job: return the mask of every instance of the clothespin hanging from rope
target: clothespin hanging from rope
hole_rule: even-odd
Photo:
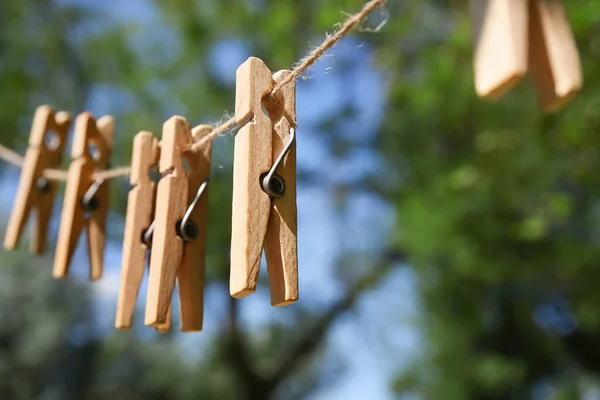
[[[77,117],[72,148],[72,161],[69,167],[58,237],[53,273],[54,278],[62,278],[66,276],[80,236],[84,228],[87,232],[88,252],[90,263],[90,276],[92,280],[98,280],[102,276],[103,255],[105,243],[105,230],[109,196],[108,183],[100,179],[94,179],[94,172],[107,169],[109,162],[113,142],[114,120],[112,116],[105,116],[96,121],[89,112],[84,112]]]
[[[121,274],[121,282],[117,306],[115,325],[116,329],[130,329],[137,297],[144,273],[146,258],[150,256],[152,237],[154,210],[156,194],[156,186],[150,176],[150,171],[158,167],[160,152],[158,141],[150,132],[143,131],[134,136],[130,182],[132,186],[128,196],[126,219],[124,234]],[[157,326],[157,331],[169,331],[171,326],[170,308],[165,323]]]
[[[45,251],[48,227],[51,217],[58,182],[48,180],[43,175],[44,170],[50,168],[59,168],[66,141],[71,119],[70,113],[62,112],[55,113],[49,106],[39,106],[36,111],[30,135],[28,148],[23,163],[19,185],[5,236],[4,247],[8,250],[12,250],[18,245],[24,226],[33,211],[34,217],[30,249],[33,254],[41,254]]]
[[[558,110],[571,100],[582,87],[582,75],[579,55],[562,0],[471,0],[474,38],[474,68],[476,92],[481,97],[492,100],[499,99],[519,83],[529,70],[531,73],[542,109],[549,112]]]
[[[275,306],[285,306],[298,300],[296,180],[295,131],[296,124],[295,103],[295,79],[286,84],[279,93],[272,94],[265,106],[268,116],[263,111],[263,99],[271,90],[275,83],[283,80],[290,72],[281,70],[274,77],[261,59],[251,57],[238,68],[236,76],[236,122],[242,126],[235,138],[232,219],[230,293],[234,297],[243,298],[255,291],[259,272],[262,252],[264,246],[271,290],[271,303]]]
[[[145,324],[151,326],[163,325],[168,317],[172,294],[176,279],[178,284],[181,324],[181,331],[201,331],[203,323],[203,301],[205,266],[206,231],[208,204],[208,186],[210,170],[211,143],[207,142],[199,148],[190,148],[194,138],[206,133],[210,128],[205,126],[195,127],[193,133],[185,118],[175,116],[166,121],[163,127],[159,168],[162,178],[158,181],[157,189],[147,298],[145,313]],[[184,165],[184,158],[187,162],[188,168]]]

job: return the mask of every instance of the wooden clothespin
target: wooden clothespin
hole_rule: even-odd
[[[579,56],[562,0],[470,0],[474,24],[474,39],[475,43],[474,60],[475,86],[478,96],[493,100],[498,99],[520,82],[528,70],[530,70],[542,109],[549,112],[558,110],[571,100],[582,87],[582,74]]]
[[[155,200],[156,196],[156,186],[150,177],[149,172],[154,168],[158,168],[159,157],[160,153],[158,141],[150,132],[143,131],[134,136],[130,182],[132,186],[128,196],[126,219],[124,234],[120,290],[117,305],[115,325],[116,329],[130,329],[137,297],[144,273],[146,258],[151,246]],[[169,331],[171,326],[171,318],[169,314],[165,323],[156,327],[159,332]]]
[[[36,111],[34,118],[29,140],[29,146],[24,159],[18,190],[8,225],[4,242],[4,247],[8,250],[14,249],[18,244],[25,224],[30,215],[34,210],[34,218],[30,248],[31,252],[35,254],[41,254],[45,251],[48,227],[51,217],[56,190],[59,184],[43,177],[43,170],[50,168],[59,168],[63,151],[67,140],[67,136],[71,120],[70,114],[65,112],[55,112],[48,106],[39,106]]]
[[[471,0],[470,4],[473,23],[475,88],[478,96],[492,100],[499,99],[523,79],[527,71],[527,29],[528,23],[527,0]]]
[[[575,40],[569,24],[564,5],[563,0],[529,0],[529,64],[534,84],[537,90],[539,101],[543,110],[550,112],[556,111],[568,103],[581,89],[583,81],[580,59]]]
[[[203,322],[203,301],[205,266],[206,229],[208,205],[208,195],[207,188],[210,171],[211,143],[207,142],[199,148],[191,148],[194,137],[204,134],[211,127],[201,126],[191,131],[188,122],[182,117],[174,116],[163,124],[159,169],[162,176],[158,183],[157,188],[155,213],[145,318],[145,325],[157,326],[166,322],[176,279],[178,284],[181,324],[180,331],[201,331]],[[184,158],[190,168],[184,167]]]
[[[94,179],[94,172],[104,170],[108,167],[113,142],[114,122],[113,116],[104,116],[96,122],[90,112],[84,112],[77,117],[75,125],[74,141],[72,147],[72,161],[68,170],[68,175],[61,218],[53,272],[54,278],[62,278],[66,275],[79,238],[84,227],[86,228],[90,263],[91,279],[96,280],[100,278],[102,274],[103,254],[105,242],[105,230],[109,193],[108,182]]]
[[[270,92],[275,82],[281,82],[290,72],[280,70],[272,79],[271,72],[261,59],[251,57],[238,68],[236,78],[236,120],[239,125],[252,119],[239,130],[235,138],[233,192],[230,292],[233,297],[242,298],[255,291],[264,246],[271,290],[271,303],[275,306],[285,306],[298,300],[298,293],[296,182],[295,129],[296,124],[295,103],[295,83],[293,79],[283,87],[280,93],[275,94],[275,100],[265,104],[269,117],[262,111],[263,97]]]

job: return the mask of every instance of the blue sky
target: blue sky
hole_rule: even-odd
[[[361,145],[378,133],[377,128],[383,115],[386,95],[386,77],[373,64],[371,48],[350,37],[343,41],[309,71],[310,79],[298,81],[297,95],[298,133],[297,149],[298,169],[320,177],[320,185],[299,185],[298,190],[298,227],[301,301],[306,301],[315,307],[328,304],[341,294],[335,268],[337,256],[351,248],[374,253],[386,244],[395,223],[395,211],[378,197],[367,193],[356,193],[340,211],[332,186],[348,183],[383,170],[385,166],[378,153]],[[418,352],[419,338],[414,326],[417,315],[414,292],[415,278],[407,268],[398,270],[376,290],[365,295],[354,310],[337,321],[327,340],[326,353],[337,357],[347,369],[339,381],[315,394],[314,399],[340,399],[355,398],[388,399],[392,397],[388,389],[390,378]],[[113,328],[121,258],[121,243],[117,240],[108,243],[105,259],[105,276],[93,286],[98,300],[98,324],[103,331],[110,332]],[[205,331],[199,334],[179,334],[178,339],[187,353],[194,348],[201,357],[203,347],[218,330],[226,295],[214,289],[206,292]],[[319,131],[318,123],[333,113],[337,113],[343,104],[352,104],[357,110],[356,115],[338,124],[354,147],[344,159],[332,159],[326,136],[327,132]],[[134,20],[154,30],[159,22],[154,10],[141,0],[118,3],[120,7],[113,7],[110,2],[85,2],[86,6],[108,13],[118,23],[126,24]],[[229,38],[213,48],[212,69],[218,79],[233,83],[236,68],[250,55],[243,42]],[[260,327],[274,319],[285,320],[289,308],[279,309],[271,308],[267,297],[257,294],[242,300],[242,320],[252,333],[258,334]],[[0,198],[0,212],[6,215],[10,212],[18,179],[18,171],[9,167],[1,178],[6,195]],[[100,87],[93,91],[88,107],[97,116],[123,103],[115,100],[112,93]],[[78,279],[87,279],[88,272],[85,249],[80,248],[73,263],[72,274]],[[215,141],[215,146],[231,147],[232,137],[224,137]],[[174,38],[161,34],[165,48],[172,48]],[[111,226],[123,226],[121,216],[111,215]],[[354,66],[349,70],[343,71],[335,65],[344,62]],[[131,40],[137,46],[144,46],[141,34]],[[54,230],[60,214],[59,202],[55,213]],[[142,304],[146,289],[144,281],[139,303]],[[71,3],[83,4],[78,0],[62,0]],[[148,40],[156,40],[156,35],[150,35]],[[313,38],[312,43],[317,43],[322,38]],[[142,319],[139,311],[135,318]]]

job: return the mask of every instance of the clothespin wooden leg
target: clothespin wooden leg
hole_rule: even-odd
[[[158,324],[154,327],[157,332],[162,333],[168,332],[171,330],[172,324],[172,308],[170,305],[167,312],[167,315],[164,323],[162,323]]]
[[[66,275],[80,235],[85,226],[88,236],[88,249],[92,280],[100,278],[102,271],[103,252],[105,240],[104,228],[108,206],[108,189],[106,182],[102,183],[94,180],[93,175],[94,171],[106,169],[109,161],[112,146],[114,125],[113,118],[109,116],[103,117],[96,122],[90,113],[85,112],[77,116],[72,153],[73,160],[69,168],[59,231],[53,274],[54,278],[62,278]],[[96,151],[92,155],[87,146],[95,147]],[[95,191],[90,197],[90,190]],[[86,220],[86,213],[90,214]]]
[[[265,242],[265,250],[271,293],[271,303],[275,306],[284,306],[295,302],[298,298],[298,271],[297,238],[296,176],[296,153],[295,134],[293,138],[290,131],[296,127],[295,80],[292,80],[283,87],[273,108],[268,109],[273,124],[272,159],[276,160],[283,153],[286,146],[291,143],[290,147],[282,162],[276,170],[278,176],[282,179],[284,190],[280,197],[273,198]],[[292,73],[285,70],[276,73],[273,78],[277,84]]]
[[[171,330],[172,324],[172,306],[173,305],[169,304],[166,318],[164,322],[155,324],[154,328],[157,332],[162,333],[168,332]],[[148,253],[148,273],[149,271],[151,260],[151,249]]]
[[[77,245],[77,242],[82,233],[85,221],[84,213],[77,208],[81,207],[78,192],[81,192],[79,185],[82,175],[90,175],[94,171],[85,165],[85,160],[75,160],[70,165],[68,173],[69,179],[66,186],[60,223],[53,271],[53,278],[62,278],[67,275],[71,260]]]
[[[184,154],[184,150],[192,144],[192,134],[186,119],[175,116],[164,123],[161,145],[160,172],[164,175],[158,183],[155,216],[155,224],[145,318],[146,325],[156,326],[164,323],[168,315],[175,279],[178,278],[181,316],[181,331],[202,330],[202,299],[203,269],[198,268],[198,255],[203,246],[196,246],[196,241],[205,228],[197,217],[200,212],[195,201],[201,202],[201,187],[206,188],[208,175],[203,175],[201,171],[208,171],[208,164],[210,153],[210,147],[205,147],[198,150],[191,150]],[[190,168],[187,173],[183,165],[183,156],[187,159]],[[194,199],[190,205],[188,199]]]
[[[108,212],[109,192],[109,181],[103,181],[97,191],[97,198],[99,202],[99,207],[88,217],[88,249],[91,262],[90,268],[92,281],[98,279],[102,276],[103,268],[104,251],[106,239],[106,221]],[[97,124],[99,136],[105,145],[104,154],[106,158],[106,164],[101,168],[106,169],[108,166],[108,162],[112,148],[114,129],[114,121],[112,117],[103,117],[99,119]]]
[[[262,97],[269,92],[272,85],[271,72],[261,59],[251,57],[238,68],[236,75],[236,123],[241,124],[251,118],[252,122],[246,123],[238,132],[235,139],[232,212],[231,265],[230,284],[230,292],[233,297],[242,298],[255,291],[270,209],[270,198],[260,187],[261,174],[269,170],[272,160],[272,132],[271,121],[262,110]]]
[[[201,148],[185,154],[190,166],[188,185],[188,207],[192,207],[190,217],[192,224],[196,227],[195,238],[184,245],[183,256],[178,273],[178,286],[180,302],[181,331],[201,331],[203,326],[203,310],[205,267],[205,260],[208,210],[208,179],[210,175],[211,142],[207,141]],[[213,130],[211,125],[201,125],[194,128],[192,135],[195,139]],[[199,190],[204,183],[206,185],[197,201],[197,204],[193,205]]]
[[[43,171],[48,168],[58,168],[65,145],[71,118],[69,114],[65,112],[55,113],[49,106],[39,106],[36,111],[29,140],[29,146],[25,156],[18,189],[5,236],[4,247],[9,250],[13,249],[17,246],[24,226],[30,214],[33,213],[32,235],[30,247],[32,253],[37,254],[43,253],[46,245],[47,231],[52,212],[56,190],[59,183],[43,179]]]
[[[574,37],[569,24],[562,0],[528,0],[530,17],[529,26],[529,65],[542,109],[546,111],[555,111],[561,108],[571,100],[581,89],[583,80],[580,60]]]
[[[177,234],[176,225],[185,212],[188,195],[187,180],[181,157],[181,150],[187,143],[186,134],[189,129],[186,121],[180,117],[173,117],[164,123],[161,144],[161,154],[159,166],[160,173],[165,175],[158,182],[155,212],[155,220],[149,276],[147,300],[145,312],[145,325],[156,326],[166,321],[179,265],[181,261],[183,249],[183,241]]]
[[[158,141],[150,132],[142,131],[135,136],[133,143],[133,150],[130,182],[132,186],[128,196],[126,219],[124,234],[120,292],[118,299],[115,325],[116,329],[127,329],[131,326],[132,318],[138,293],[144,274],[146,254],[149,247],[142,239],[145,232],[151,225],[154,213],[155,193],[155,183],[150,179],[149,170],[158,163]]]
[[[471,0],[471,11],[473,23],[474,51],[474,71],[476,92],[481,97],[492,100],[498,99],[523,79],[527,70],[527,0]]]

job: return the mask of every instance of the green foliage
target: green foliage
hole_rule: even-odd
[[[597,223],[598,173],[597,142],[599,85],[594,45],[599,39],[597,4],[572,8],[572,21],[581,54],[586,82],[583,92],[567,109],[555,115],[542,115],[529,81],[501,101],[490,105],[474,97],[466,14],[446,5],[439,10],[438,26],[452,25],[450,36],[437,38],[407,59],[406,54],[386,55],[387,64],[401,66],[400,87],[391,92],[389,111],[384,127],[382,151],[394,167],[408,169],[404,186],[390,189],[401,220],[402,243],[420,280],[422,329],[427,338],[424,356],[414,364],[414,370],[399,378],[396,388],[401,393],[409,390],[426,398],[473,399],[529,398],[539,386],[551,382],[558,394],[554,398],[582,398],[585,386],[571,384],[582,374],[598,374],[598,364],[594,361],[598,337],[598,295],[592,283],[598,279]],[[544,308],[563,316],[551,323],[539,316]],[[419,72],[417,79],[410,79],[416,64]],[[574,369],[568,378],[556,378]],[[414,2],[415,9],[422,9],[420,3]]]
[[[376,135],[357,144],[358,128],[339,125],[359,112],[348,102],[317,125],[332,170],[358,148],[372,151],[382,160],[380,170],[350,184],[303,175],[303,160],[299,160],[300,182],[310,188],[325,184],[340,214],[332,216],[341,232],[345,229],[343,214],[353,196],[368,193],[396,212],[395,230],[378,251],[363,250],[355,237],[347,238],[334,275],[341,281],[342,298],[324,306],[318,298],[285,310],[285,324],[277,319],[253,330],[242,323],[236,301],[227,302],[216,333],[208,339],[200,356],[191,356],[172,335],[158,337],[138,331],[98,334],[88,285],[50,281],[46,258],[36,262],[23,253],[3,253],[0,281],[0,399],[89,399],[306,398],[338,371],[327,363],[323,346],[333,324],[363,295],[406,259],[416,279],[421,347],[417,357],[390,384],[399,396],[414,395],[424,399],[526,399],[539,392],[549,399],[577,399],[600,385],[600,290],[597,201],[600,195],[600,141],[594,133],[600,129],[600,4],[594,1],[567,3],[583,62],[585,88],[574,102],[555,116],[541,113],[528,80],[498,103],[486,103],[474,96],[467,1],[389,1],[387,25],[378,33],[354,33],[358,43],[365,41],[372,52],[368,56],[386,82],[384,116]],[[0,1],[0,139],[2,144],[23,147],[34,106],[44,103],[76,113],[88,107],[117,116],[115,166],[129,163],[132,136],[142,128],[159,134],[163,120],[174,114],[185,115],[192,124],[216,121],[234,105],[234,77],[223,79],[211,64],[216,46],[236,41],[243,56],[253,55],[263,58],[274,71],[289,67],[333,30],[333,25],[362,5],[361,0],[299,1],[148,0],[140,11],[125,5],[122,13],[90,2],[26,1]],[[227,293],[230,226],[232,140],[228,137],[214,141],[209,225],[207,287]],[[128,183],[115,181],[111,211],[123,215]],[[353,61],[333,60],[343,79],[352,80]],[[121,232],[116,227],[108,233],[118,242]],[[264,281],[257,296],[266,294]]]

